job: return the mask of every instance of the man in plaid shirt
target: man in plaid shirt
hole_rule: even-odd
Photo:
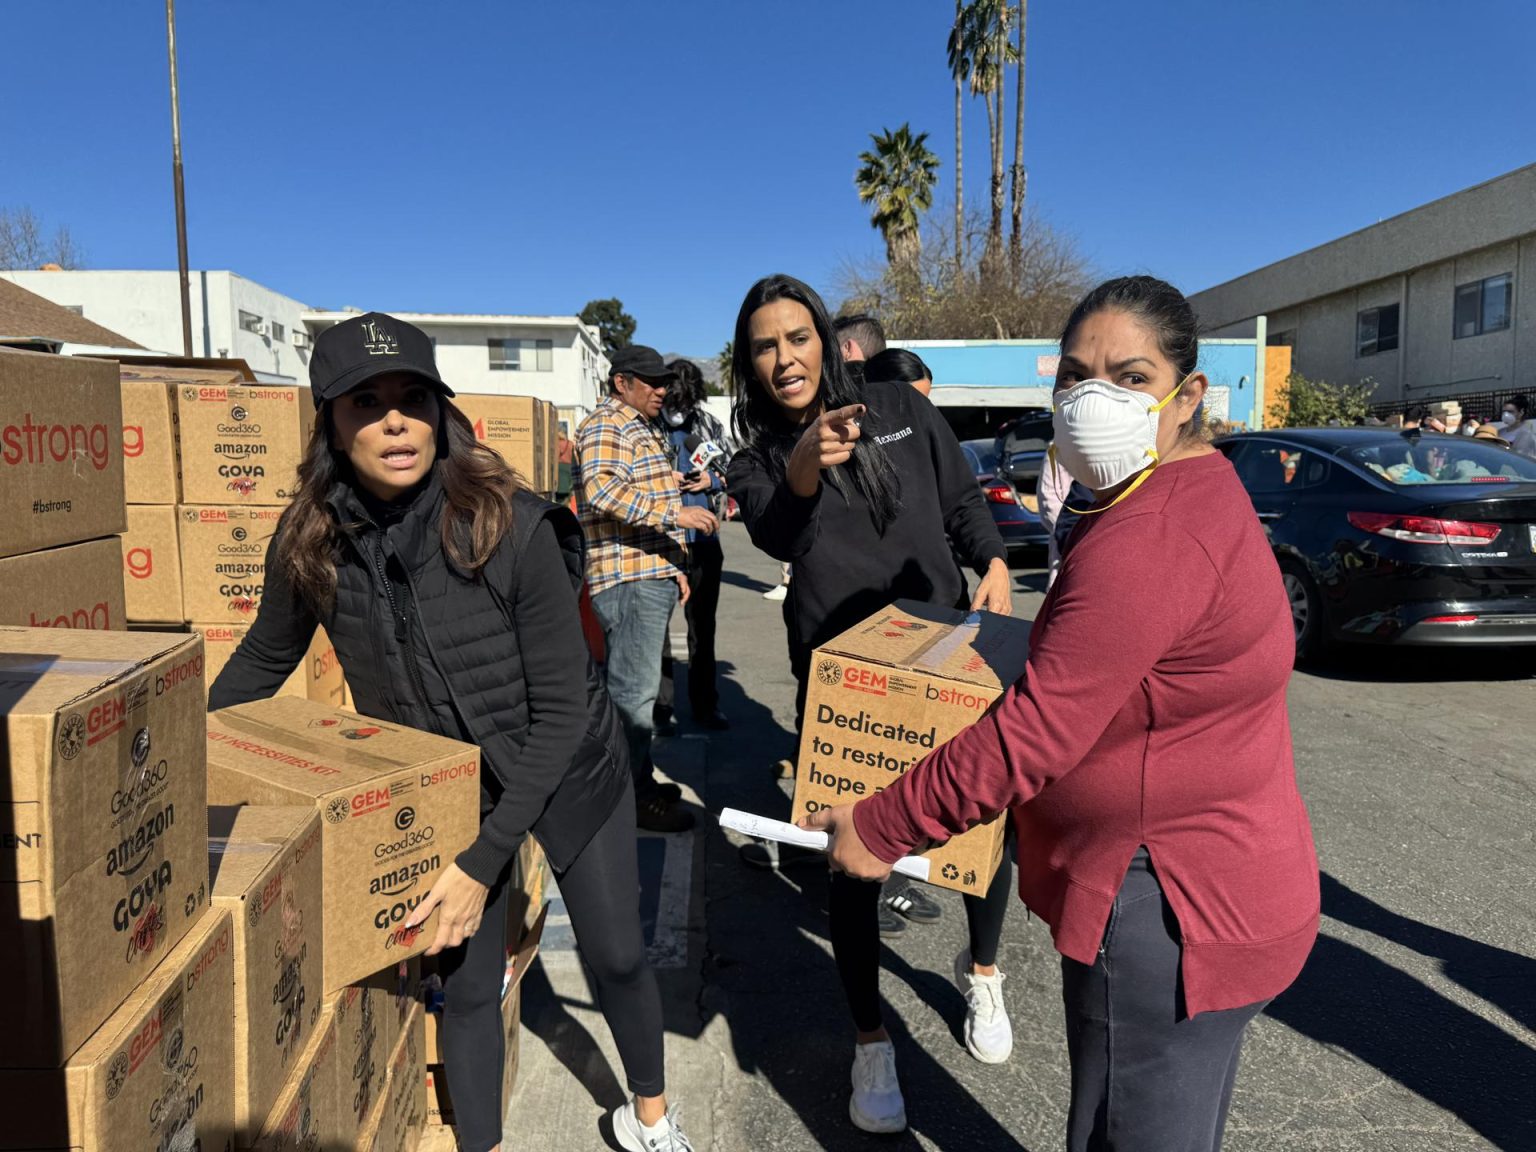
[[[688,530],[716,533],[719,524],[709,509],[684,506],[675,476],[676,460],[655,422],[668,386],[677,378],[653,348],[632,346],[616,350],[611,356],[610,393],[578,429],[573,480],[588,546],[587,579],[594,611],[603,629],[607,648],[606,673],[610,694],[625,726],[634,785],[638,827],[651,831],[678,832],[693,827],[693,816],[679,807],[680,790],[656,781],[650,751],[662,653],[674,604],[689,597],[685,540]]]

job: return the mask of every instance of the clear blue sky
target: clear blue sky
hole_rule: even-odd
[[[486,0],[181,0],[178,25],[192,267],[231,269],[316,306],[435,311],[573,313],[589,298],[618,295],[639,321],[638,340],[669,350],[710,356],[724,344],[743,292],[757,275],[782,269],[829,288],[842,264],[884,252],[851,181],[869,133],[910,120],[943,159],[937,198],[953,201],[953,97],[943,49],[954,6],[944,0],[778,0],[772,3]],[[1025,147],[1031,205],[1077,240],[1100,272],[1151,271],[1193,291],[1536,160],[1527,48],[1536,40],[1536,6],[1520,0],[1310,0],[1280,5],[1242,1],[1035,0],[1030,14]],[[92,268],[175,267],[163,6],[156,0],[0,0],[11,38],[0,84],[0,205],[23,205],[73,230]],[[985,110],[969,103],[965,154],[967,199],[985,194]]]

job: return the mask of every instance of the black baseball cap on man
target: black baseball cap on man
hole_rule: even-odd
[[[454,393],[441,379],[436,368],[431,340],[423,331],[413,325],[379,312],[368,312],[348,319],[321,332],[316,338],[309,368],[312,396],[316,406],[341,396],[375,377],[391,372],[406,372],[419,377],[442,395],[453,398]]]
[[[640,377],[647,380],[661,380],[676,381],[677,373],[668,367],[661,354],[651,347],[639,345],[631,345],[615,350],[610,356],[610,371],[612,375],[621,374]]]

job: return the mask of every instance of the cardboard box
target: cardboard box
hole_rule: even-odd
[[[357,1143],[357,1149],[369,1152],[415,1152],[426,1121],[427,1099],[421,1005],[415,1004],[411,1009],[390,1059],[387,1089],[380,1106],[376,1108]]]
[[[127,531],[120,539],[128,621],[135,623],[182,623],[184,619],[182,573],[176,507],[172,505],[129,505],[127,509]]]
[[[209,851],[213,905],[231,912],[235,926],[235,1014],[236,1067],[235,1112],[238,1144],[243,1147],[254,1143],[318,1021],[324,1001],[319,984],[323,951],[321,841],[320,818],[312,807],[248,807],[209,809]]]
[[[208,913],[62,1069],[0,1071],[0,1097],[10,1103],[0,1134],[0,1149],[76,1149],[82,1152],[167,1152],[180,1149],[225,1152],[233,1147],[234,1045],[229,1023],[233,1005],[233,928],[228,912]]]
[[[122,434],[125,475],[125,496],[129,504],[173,505],[180,502],[179,451],[174,385],[158,379],[138,378],[136,374],[142,370],[122,367],[120,384],[123,412]]]
[[[286,696],[233,707],[211,715],[208,722],[210,799],[212,803],[305,804],[318,808],[323,818],[324,920],[324,986],[329,993],[424,951],[434,937],[436,912],[418,929],[408,930],[403,925],[448,863],[474,840],[479,828],[480,750],[472,746]]]
[[[124,629],[127,624],[122,549],[117,536],[100,540],[0,558],[0,625],[101,631]]]
[[[559,484],[558,459],[557,452],[559,436],[559,417],[558,408],[552,403],[545,402],[546,419],[542,458],[546,471],[544,493],[552,497],[556,492]]]
[[[543,455],[545,423],[539,401],[532,397],[458,393],[453,402],[471,421],[477,438],[499,453],[533,491],[544,492],[546,483]]]
[[[900,600],[817,649],[813,657],[794,797],[795,817],[878,792],[918,760],[978,720],[1004,690],[1021,676],[1028,656],[1029,621],[984,612],[970,618],[960,611]],[[985,893],[1001,856],[1006,825],[1001,815],[923,853],[932,862],[931,883],[965,893]]]
[[[322,1011],[253,1147],[254,1152],[325,1152],[346,1147],[346,1132],[338,1090],[342,1073],[338,1057],[340,1043],[334,1012]]]
[[[0,713],[4,713],[0,817],[0,966],[26,993],[0,998],[0,1067],[59,1067],[127,998],[208,908],[205,704],[200,640],[183,635],[0,628]]]
[[[343,989],[326,1010],[333,1015],[337,1039],[335,1091],[337,1102],[338,1131],[330,1134],[324,1147],[339,1149],[350,1147],[369,1120],[376,1104],[385,1097],[391,1049],[387,1045],[377,1012],[378,1000],[357,984]]]
[[[324,628],[318,628],[302,663],[277,691],[276,695],[301,697],[335,707],[346,688],[340,665]],[[204,637],[206,680],[209,689],[249,631],[248,625],[196,623],[190,627]]]
[[[213,623],[248,623],[255,619],[264,585],[267,548],[283,511],[277,507],[200,506],[178,505],[178,531],[183,584],[183,620]]]
[[[227,505],[283,505],[290,501],[297,486],[297,469],[313,427],[314,407],[308,388],[260,385],[243,386],[187,384],[176,389],[181,459],[181,500],[188,504]]]
[[[116,366],[104,361],[0,348],[0,557],[115,535],[125,531],[121,401]]]

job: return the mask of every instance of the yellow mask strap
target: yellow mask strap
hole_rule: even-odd
[[[1159,461],[1158,455],[1155,450],[1148,450],[1152,463],[1141,471],[1129,485],[1113,500],[1102,508],[1081,509],[1068,507],[1069,511],[1079,515],[1087,515],[1105,512],[1131,495],[1151,475]]]

